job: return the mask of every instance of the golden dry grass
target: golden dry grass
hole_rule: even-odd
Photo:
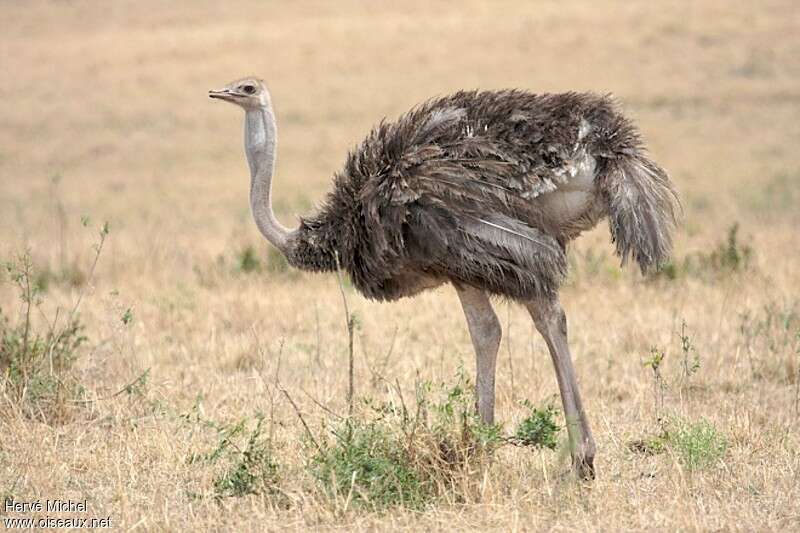
[[[111,233],[81,313],[91,341],[77,368],[91,398],[107,398],[148,368],[150,383],[142,395],[122,395],[77,408],[65,424],[45,423],[20,415],[6,396],[0,416],[0,494],[23,500],[53,498],[88,499],[91,516],[111,516],[116,527],[145,530],[371,529],[500,530],[787,530],[800,525],[800,422],[797,411],[800,215],[800,12],[792,2],[561,2],[361,3],[151,2],[6,2],[0,5],[2,81],[0,85],[0,258],[5,260],[28,246],[37,265],[56,271],[74,262],[86,271],[94,236],[79,225],[81,215],[110,222]],[[239,111],[206,99],[206,91],[250,72],[265,77],[272,90],[281,136],[276,190],[278,215],[287,222],[319,201],[348,149],[382,116],[394,116],[423,99],[460,88],[522,87],[541,92],[575,89],[614,92],[641,126],[656,160],[671,172],[685,202],[686,219],[675,245],[678,258],[710,249],[739,221],[741,238],[755,249],[751,268],[744,272],[645,283],[635,272],[618,270],[604,223],[573,246],[573,276],[562,294],[586,406],[598,439],[598,480],[589,488],[561,476],[568,466],[563,454],[504,448],[477,484],[422,511],[363,512],[326,499],[303,473],[302,428],[288,402],[277,399],[279,457],[294,475],[282,483],[291,505],[279,506],[267,495],[217,500],[190,496],[211,490],[213,472],[186,460],[214,445],[214,434],[179,417],[196,406],[204,419],[225,423],[269,409],[267,389],[282,344],[280,379],[315,428],[326,414],[302,390],[337,412],[345,409],[347,339],[336,277],[283,273],[233,274],[237,252],[252,244],[264,258],[267,251],[249,217]],[[473,369],[471,346],[453,290],[443,289],[386,306],[347,294],[362,324],[356,342],[356,383],[359,393],[377,395],[366,364],[380,365],[395,333],[394,349],[381,371],[408,391],[420,379],[449,380],[460,365]],[[652,433],[655,423],[652,375],[642,364],[653,346],[665,349],[666,410],[693,420],[705,417],[728,436],[729,448],[720,464],[689,472],[670,454],[647,456],[630,452],[628,442]],[[543,400],[558,392],[545,347],[520,308],[498,303],[505,332],[498,372],[498,417],[510,427],[521,415],[518,399]],[[680,323],[685,320],[702,365],[689,392],[678,387]],[[54,282],[45,296],[46,313],[75,300],[78,290]],[[20,304],[9,282],[0,285],[0,306],[14,318]],[[119,319],[129,307],[135,319],[126,326]],[[60,237],[59,204],[65,212],[64,235]]]

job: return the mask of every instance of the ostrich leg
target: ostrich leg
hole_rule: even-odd
[[[554,365],[561,396],[567,427],[573,464],[579,476],[585,479],[594,479],[594,459],[596,448],[586,416],[583,409],[567,340],[567,327],[566,316],[561,306],[557,294],[549,298],[534,299],[526,305],[536,327],[546,342]]]
[[[477,373],[476,378],[477,410],[483,422],[489,424],[493,423],[494,417],[496,359],[502,333],[500,323],[485,292],[469,287],[455,286],[466,318],[469,331],[476,355],[476,361]]]

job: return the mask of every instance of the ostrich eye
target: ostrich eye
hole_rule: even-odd
[[[249,95],[253,95],[256,91],[255,87],[252,85],[246,85],[242,87],[243,92]]]

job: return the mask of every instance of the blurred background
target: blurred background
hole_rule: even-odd
[[[319,200],[348,151],[383,117],[394,117],[426,98],[461,89],[518,87],[537,92],[583,90],[614,93],[640,126],[655,158],[670,171],[684,197],[688,214],[687,231],[705,232],[702,226],[753,216],[750,203],[785,201],[798,177],[800,41],[796,36],[798,12],[792,2],[585,2],[377,2],[132,2],[3,2],[0,50],[6,81],[0,88],[0,223],[2,247],[21,241],[44,248],[54,179],[70,221],[82,213],[106,220],[120,233],[115,251],[121,258],[168,245],[167,255],[217,254],[229,239],[257,237],[247,211],[248,176],[241,144],[241,115],[236,109],[208,100],[206,91],[250,73],[265,78],[273,95],[281,135],[275,197],[279,214],[287,224]],[[777,192],[774,199],[761,197],[765,187]]]

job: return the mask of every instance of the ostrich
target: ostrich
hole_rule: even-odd
[[[391,301],[448,283],[453,284],[463,309],[476,356],[476,408],[483,423],[494,423],[496,358],[502,329],[489,296],[503,297],[524,304],[547,346],[554,365],[564,411],[574,469],[584,479],[593,478],[596,447],[582,403],[568,345],[566,317],[557,293],[567,271],[566,244],[608,216],[612,241],[623,264],[632,257],[644,273],[668,259],[680,203],[666,172],[647,156],[639,133],[610,97],[590,93],[534,94],[519,90],[464,91],[424,102],[392,122],[384,120],[348,155],[343,170],[334,176],[333,189],[317,213],[300,219],[298,228],[289,230],[277,220],[271,205],[271,190],[276,158],[277,128],[270,95],[262,80],[246,77],[208,94],[245,109],[245,150],[251,174],[250,204],[258,230],[294,267],[319,273],[345,269],[357,290],[370,300]]]

